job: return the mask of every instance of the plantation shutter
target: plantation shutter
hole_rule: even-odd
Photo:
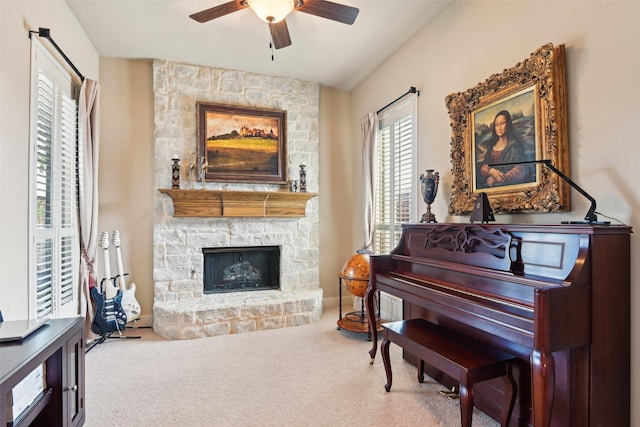
[[[37,285],[36,290],[37,317],[43,317],[52,313],[53,297],[52,293],[53,283],[53,244],[52,203],[53,194],[52,151],[53,126],[55,107],[55,90],[52,78],[43,71],[39,69],[37,84],[37,108],[36,133],[37,137],[36,148],[36,229],[35,236],[36,256],[35,260]]]
[[[60,203],[60,257],[59,261],[60,267],[60,304],[65,305],[73,300],[77,275],[77,255],[78,237],[76,209],[76,167],[77,113],[78,109],[77,102],[78,89],[77,86],[71,94],[61,93],[62,104],[61,137],[61,157],[60,162],[61,170],[59,175],[61,180],[60,191],[61,198]]]
[[[76,315],[76,288],[78,259],[79,255],[76,213],[76,157],[77,135],[77,102],[78,86],[72,82],[70,75],[58,64],[51,57],[37,41],[33,40],[32,127],[33,152],[31,165],[33,178],[32,193],[32,246],[30,250],[33,267],[30,271],[31,294],[30,314],[39,318],[47,316]]]
[[[417,95],[412,95],[384,110],[379,116],[378,145],[378,170],[375,186],[375,253],[389,253],[397,244],[400,236],[402,223],[417,221],[417,212],[415,199],[417,192],[416,164],[417,106]]]

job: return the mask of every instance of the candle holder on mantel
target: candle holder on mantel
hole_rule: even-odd
[[[306,172],[305,168],[306,166],[304,163],[298,166],[300,167],[299,174],[299,178],[300,176],[299,183],[299,191],[302,192],[307,192],[306,183]]]
[[[171,160],[173,161],[172,168],[172,189],[180,189],[180,163],[179,165],[180,159],[175,157]]]
[[[207,156],[202,156],[201,161],[200,171],[201,177],[200,175],[201,181],[201,187],[203,191],[205,188],[206,174],[208,166],[208,161]]]

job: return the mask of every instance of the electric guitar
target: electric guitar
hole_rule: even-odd
[[[96,305],[96,312],[91,325],[91,330],[95,333],[104,336],[114,332],[120,332],[126,328],[127,319],[126,314],[121,305],[122,293],[116,286],[116,277],[111,277],[109,256],[108,249],[109,245],[108,232],[104,231],[101,236],[100,245],[103,249],[104,257],[104,268],[105,276],[101,281],[100,286],[94,286],[91,290],[91,295]]]
[[[129,322],[136,320],[140,317],[141,308],[135,297],[136,287],[135,283],[130,283],[128,287],[125,278],[125,276],[129,274],[124,272],[121,251],[121,244],[119,231],[117,230],[112,233],[112,242],[116,250],[118,269],[118,280],[119,288],[122,292],[122,306],[126,313]]]

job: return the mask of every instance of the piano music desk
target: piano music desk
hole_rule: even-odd
[[[410,319],[383,324],[383,339],[381,345],[381,352],[387,378],[386,391],[389,392],[392,384],[392,373],[389,354],[389,346],[391,341],[419,358],[418,379],[420,383],[424,382],[424,366],[425,362],[447,374],[459,382],[461,415],[461,426],[466,427],[472,426],[473,398],[473,384],[493,378],[503,377],[505,391],[502,409],[501,426],[508,426],[515,400],[515,382],[511,374],[511,363],[516,357],[510,354],[453,332],[422,319]]]

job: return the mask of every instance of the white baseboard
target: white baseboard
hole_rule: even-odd
[[[340,301],[340,297],[332,297],[328,298],[323,298],[323,307],[328,308],[334,308],[339,306]],[[343,295],[342,302],[343,307],[349,306],[350,308],[353,304],[354,300],[354,295]]]

